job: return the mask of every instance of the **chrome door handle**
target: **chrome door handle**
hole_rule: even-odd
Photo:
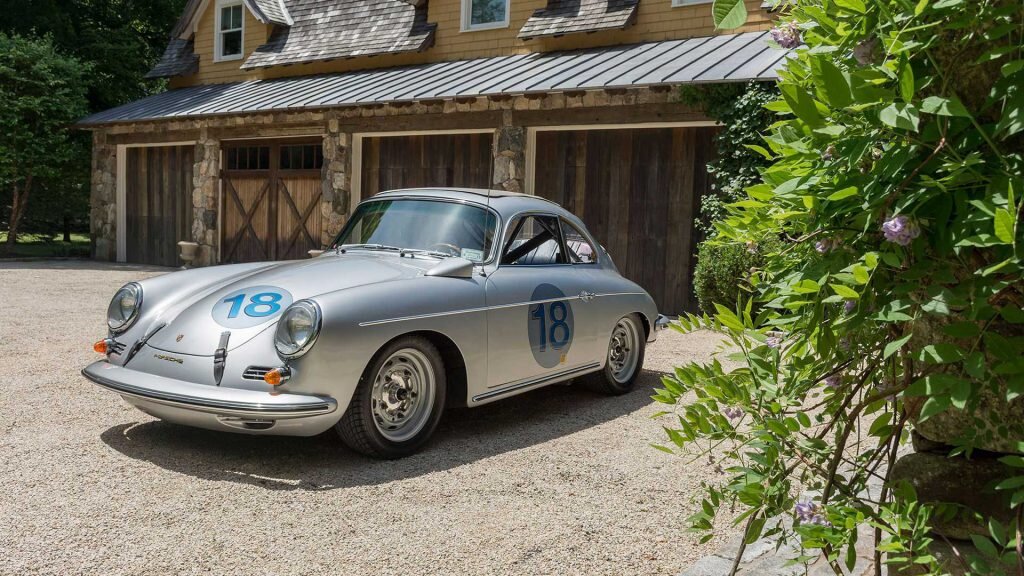
[[[580,300],[586,302],[590,302],[597,295],[587,291],[582,291],[579,295]]]

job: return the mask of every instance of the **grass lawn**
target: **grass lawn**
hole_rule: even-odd
[[[30,234],[19,234],[17,244],[11,252],[6,250],[7,232],[0,232],[0,259],[7,258],[86,257],[90,256],[90,243],[88,235],[82,234],[72,234],[70,243],[63,242],[60,236],[54,237]]]

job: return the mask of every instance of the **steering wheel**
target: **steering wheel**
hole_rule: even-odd
[[[456,257],[461,256],[461,249],[457,246],[453,244],[447,243],[437,243],[430,246],[428,249],[432,251],[443,252]]]

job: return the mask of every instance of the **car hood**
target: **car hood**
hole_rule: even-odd
[[[147,342],[154,348],[180,354],[203,356],[212,356],[220,345],[222,334],[229,331],[227,350],[235,349],[274,325],[287,305],[299,300],[353,287],[418,277],[438,262],[431,259],[404,257],[388,253],[350,252],[345,254],[329,253],[310,260],[275,263],[254,272],[239,275],[234,274],[213,282],[171,306],[154,321],[153,325],[166,324]]]

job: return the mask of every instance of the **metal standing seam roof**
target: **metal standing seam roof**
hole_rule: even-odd
[[[356,71],[336,74],[196,86],[168,91],[83,118],[80,126],[264,112],[283,111],[473,97],[625,88],[664,85],[772,80],[790,52],[768,45],[766,32],[744,33],[562,52],[538,53]]]

